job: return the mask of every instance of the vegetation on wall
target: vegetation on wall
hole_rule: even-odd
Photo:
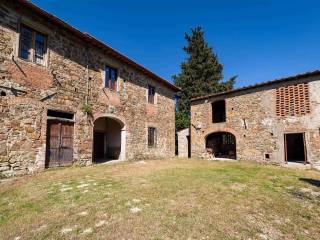
[[[93,114],[92,113],[92,106],[89,104],[85,104],[83,107],[83,112],[89,115]]]
[[[178,98],[176,112],[176,129],[179,130],[188,127],[190,122],[190,99],[196,97],[228,90],[232,89],[235,82],[236,76],[233,77],[226,81],[223,80],[223,74],[222,76],[223,66],[220,64],[217,56],[205,40],[204,35],[204,31],[200,26],[195,28],[191,29],[191,34],[186,33],[185,38],[187,41],[187,46],[183,47],[183,50],[187,53],[187,58],[181,63],[181,73],[173,76],[174,83],[183,90],[178,94]]]

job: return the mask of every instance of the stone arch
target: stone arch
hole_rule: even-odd
[[[93,118],[93,142],[92,161],[96,163],[103,162],[110,160],[124,160],[126,156],[126,124],[123,118],[119,116],[112,114],[96,114]]]
[[[237,140],[236,136],[232,133],[225,131],[215,131],[205,135],[205,145],[206,151],[213,155],[213,157],[220,158],[224,158],[237,159]]]
[[[228,132],[232,134],[237,138],[235,139],[239,139],[240,137],[240,136],[236,131],[231,128],[229,128],[223,125],[218,125],[217,123],[217,126],[214,126],[207,129],[204,133],[204,141],[208,135],[213,133],[216,132]]]
[[[116,121],[122,126],[122,130],[126,130],[126,125],[127,127],[125,119],[121,116],[109,113],[97,113],[99,114],[94,114],[93,117],[93,124],[97,119],[102,118],[108,118],[112,119]]]

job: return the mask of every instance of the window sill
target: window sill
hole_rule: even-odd
[[[18,62],[22,62],[30,65],[37,66],[44,68],[48,68],[46,67],[48,66],[40,64],[26,59],[19,57],[15,59],[19,60],[18,61]]]
[[[110,93],[116,95],[114,94],[120,95],[120,91],[118,90],[113,90],[109,88],[105,87],[103,87],[102,90],[105,91],[109,92]]]
[[[158,106],[156,105],[158,104],[154,103],[147,102],[147,105],[150,106]]]

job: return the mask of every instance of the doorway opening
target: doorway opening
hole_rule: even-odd
[[[48,110],[47,115],[46,151],[45,162],[45,168],[63,166],[68,166],[72,165],[73,161],[73,156],[74,148],[73,150],[74,130],[73,113],[69,113],[63,112],[58,111]],[[56,115],[51,113],[55,112]]]
[[[213,157],[216,158],[225,158],[236,159],[236,140],[235,136],[231,133],[227,132],[216,132],[207,136],[206,141],[206,148],[208,152],[212,153]]]
[[[288,133],[290,134],[285,134],[285,158],[286,162],[306,163],[307,163],[305,139],[305,134],[303,133]]]
[[[188,150],[188,158],[191,158],[191,142],[190,135],[187,136]]]
[[[123,131],[124,124],[118,120],[108,117],[102,117],[97,119],[94,123],[93,136],[93,159],[92,159],[94,163],[101,163],[106,162],[112,160],[118,160],[122,158],[122,152],[124,147],[122,147]]]

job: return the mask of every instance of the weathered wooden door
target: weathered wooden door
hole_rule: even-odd
[[[47,152],[46,167],[67,166],[72,164],[73,160],[73,123],[54,120],[50,120],[48,121],[47,144]]]

